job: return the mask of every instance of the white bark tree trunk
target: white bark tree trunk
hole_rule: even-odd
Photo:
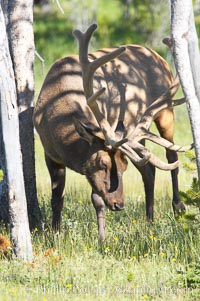
[[[33,125],[32,118],[34,102],[34,75],[33,71],[35,46],[34,45],[33,22],[33,0],[3,0],[4,4],[4,15],[6,16],[7,32],[9,43],[9,47],[12,60],[16,83],[17,98],[17,102],[19,110],[19,117],[20,139],[22,153],[23,169],[26,195],[29,217],[31,228],[37,227],[40,222],[40,212],[37,197],[35,175],[34,143]]]
[[[192,0],[171,0],[171,32],[173,48],[173,52],[175,63],[176,68],[179,76],[182,88],[185,96],[190,120],[195,147],[199,183],[200,185],[200,57],[198,45],[198,40],[195,27],[192,3]]]
[[[0,26],[1,30],[0,39],[0,117],[2,133],[2,140],[5,157],[5,165],[7,181],[8,186],[7,190],[9,202],[9,210],[11,229],[11,241],[12,241],[15,254],[19,259],[26,260],[32,260],[32,247],[27,212],[27,207],[22,166],[22,160],[20,143],[19,138],[19,128],[18,111],[15,81],[12,64],[10,56],[4,17],[2,10],[2,6],[0,4]]]

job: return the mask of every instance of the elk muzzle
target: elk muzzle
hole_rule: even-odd
[[[124,205],[118,204],[119,203],[114,203],[112,210],[113,211],[120,211],[124,209]]]
[[[118,195],[118,198],[110,196],[108,197],[104,197],[103,199],[105,204],[108,208],[109,209],[112,211],[122,211],[124,208],[125,207],[124,204],[125,203],[124,200],[123,196],[120,196],[120,199]]]

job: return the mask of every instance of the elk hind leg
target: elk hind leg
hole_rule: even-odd
[[[65,167],[56,163],[53,161],[45,154],[45,158],[47,167],[48,168],[51,180],[51,185],[52,193],[51,204],[53,216],[52,217],[52,228],[56,231],[60,229],[61,217],[61,213],[63,206],[64,195],[65,179]]]
[[[155,122],[159,132],[161,136],[162,137],[173,143],[174,143],[173,139],[174,133],[174,116],[173,111],[169,110],[165,110],[161,111],[158,117]],[[180,201],[179,193],[178,176],[179,169],[177,168],[171,171],[172,186],[173,194],[172,205],[175,216],[176,215],[181,211],[184,212],[185,208],[184,204]],[[166,149],[166,155],[168,162],[168,163],[172,163],[178,160],[178,156],[176,152],[169,149]]]

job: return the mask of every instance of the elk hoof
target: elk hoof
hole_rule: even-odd
[[[186,209],[184,204],[180,201],[178,203],[174,203],[173,201],[173,207],[174,213],[177,217],[177,215],[185,213]]]

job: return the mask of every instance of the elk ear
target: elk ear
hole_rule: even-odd
[[[81,138],[82,138],[90,144],[88,145],[91,145],[96,137],[97,137],[102,140],[104,140],[104,137],[100,129],[91,124],[86,124],[82,122],[76,118],[74,116],[74,123],[77,131]]]

